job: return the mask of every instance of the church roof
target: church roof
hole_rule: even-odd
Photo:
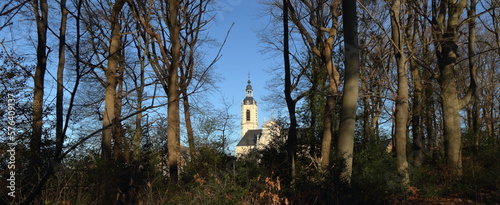
[[[257,104],[257,103],[254,99],[253,97],[247,97],[243,100],[243,104],[246,105],[250,105]]]
[[[260,135],[262,135],[262,129],[258,129],[256,130],[248,130],[236,146],[254,146],[257,144],[257,140]]]

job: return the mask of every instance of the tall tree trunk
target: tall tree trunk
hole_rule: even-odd
[[[398,172],[401,176],[401,185],[405,187],[409,185],[408,162],[407,163],[406,149],[407,127],[409,115],[408,96],[408,81],[407,76],[408,72],[406,64],[406,55],[404,51],[405,47],[404,40],[402,33],[403,29],[400,19],[401,4],[400,0],[393,0],[390,12],[391,20],[392,37],[394,53],[396,59],[397,71],[398,88],[397,90],[395,114],[395,133],[394,137],[395,139],[396,161]]]
[[[414,85],[412,117],[411,121],[412,123],[413,148],[413,155],[415,166],[419,167],[422,165],[423,157],[423,143],[422,116],[422,86],[420,79],[420,75],[418,67],[414,63],[410,63],[411,67],[412,79]]]
[[[63,121],[63,108],[64,86],[64,75],[65,57],[66,31],[67,17],[68,11],[66,7],[66,0],[60,0],[61,13],[61,17],[59,39],[59,58],[57,74],[57,82],[56,105],[56,149],[54,158],[57,159],[61,153],[64,140]]]
[[[413,84],[413,96],[412,107],[411,120],[413,143],[413,152],[414,164],[416,167],[420,167],[422,163],[423,159],[423,140],[422,117],[423,106],[422,97],[422,84],[419,67],[417,65],[415,58],[411,57],[409,61],[410,70]],[[408,23],[409,26],[405,29],[406,33],[407,45],[408,49],[411,53],[415,53],[416,43],[416,37],[418,34],[418,20],[414,12],[410,8],[409,12]],[[410,3],[407,3],[409,7],[414,5]]]
[[[468,13],[469,23],[468,29],[469,33],[468,40],[469,40],[468,47],[468,59],[469,69],[471,73],[476,71],[475,64],[476,59],[475,56],[475,49],[476,33],[475,29],[476,19],[476,0],[470,0],[470,8]],[[479,130],[480,132],[479,121],[479,115],[478,100],[475,91],[473,96],[472,117],[472,132],[474,141],[474,145],[477,150],[480,144],[480,137]]]
[[[110,19],[111,27],[111,35],[109,47],[109,52],[108,65],[105,71],[106,80],[105,89],[105,103],[103,121],[103,127],[108,127],[102,131],[102,140],[101,144],[102,154],[105,159],[111,159],[112,155],[112,146],[111,141],[113,137],[113,130],[115,125],[108,126],[115,121],[115,103],[116,93],[117,79],[116,79],[119,57],[119,51],[121,47],[121,27],[119,21],[119,15],[123,6],[125,2],[124,0],[117,0],[113,6]]]
[[[46,70],[47,64],[47,55],[46,51],[47,43],[48,15],[48,6],[46,0],[33,0],[33,7],[37,29],[37,61],[34,79],[33,113],[33,133],[32,137],[30,141],[30,150],[33,152],[35,159],[40,157],[41,146],[41,142],[43,130],[43,108],[44,86],[44,78]]]
[[[171,46],[171,62],[168,71],[169,76],[168,81],[168,122],[167,134],[168,146],[168,163],[170,179],[177,183],[180,170],[178,168],[180,159],[180,128],[179,99],[180,95],[178,81],[178,70],[180,66],[180,59],[181,55],[180,50],[180,23],[178,19],[178,9],[180,4],[180,0],[170,0],[168,3],[169,10],[168,17],[168,25],[170,36],[169,35]]]
[[[433,36],[435,39],[436,54],[438,62],[438,66],[440,71],[439,81],[441,90],[442,107],[443,111],[445,150],[447,162],[455,176],[462,176],[461,146],[461,128],[459,111],[469,102],[475,89],[475,74],[474,70],[470,70],[471,82],[470,87],[465,95],[462,99],[458,99],[458,94],[455,74],[455,70],[458,54],[458,38],[459,18],[467,4],[467,0],[462,0],[456,2],[451,1],[442,1],[438,8],[434,8],[434,13],[438,14],[435,18],[433,26]]]
[[[322,143],[322,160],[321,164],[323,168],[327,168],[330,164],[330,158],[332,142],[333,130],[334,126],[333,125],[334,119],[333,115],[335,111],[336,104],[335,97],[338,93],[338,87],[340,79],[340,75],[335,67],[333,63],[332,57],[332,53],[334,40],[334,36],[336,36],[337,29],[336,27],[332,27],[329,32],[330,36],[324,44],[324,48],[322,54],[322,58],[325,63],[326,68],[328,75],[328,90],[326,100],[326,107],[324,117],[324,123]]]
[[[340,126],[338,142],[337,156],[346,164],[340,176],[340,179],[349,183],[349,185],[351,181],[354,144],[354,137],[357,105],[359,74],[359,55],[358,34],[357,30],[358,26],[356,6],[356,1],[342,1],[344,31],[345,63],[345,78],[344,82],[342,103],[340,119]]]
[[[294,185],[295,177],[296,174],[295,169],[295,161],[297,138],[297,122],[295,110],[295,102],[292,98],[291,93],[292,92],[290,64],[289,51],[289,37],[288,18],[288,14],[289,0],[283,0],[283,38],[284,50],[283,50],[285,77],[284,75],[285,82],[284,89],[284,93],[288,111],[290,123],[287,142],[287,155],[288,165],[291,173],[288,174],[291,176],[290,182],[293,188]]]

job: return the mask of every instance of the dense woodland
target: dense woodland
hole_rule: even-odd
[[[500,0],[369,1],[311,0],[262,0],[260,14],[271,21],[259,34],[265,54],[284,62],[268,71],[275,77],[269,82],[270,95],[265,102],[282,111],[276,122],[287,131],[275,136],[272,146],[238,159],[229,150],[238,119],[226,110],[230,103],[223,101],[223,110],[200,104],[200,96],[217,88],[222,83],[215,65],[224,52],[224,42],[215,42],[209,34],[221,6],[217,0],[5,0],[0,3],[1,134],[1,204],[357,204],[442,203],[491,204],[500,202],[500,148]],[[207,47],[219,52],[207,56]],[[393,149],[387,152],[387,141]]]

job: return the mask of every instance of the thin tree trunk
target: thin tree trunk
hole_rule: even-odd
[[[34,78],[34,85],[33,108],[33,135],[30,141],[30,149],[33,153],[36,158],[40,157],[41,142],[43,130],[43,108],[44,86],[44,78],[46,70],[47,52],[46,54],[47,40],[48,18],[48,6],[46,0],[33,0],[33,7],[37,29],[37,63]]]
[[[113,128],[114,152],[114,156],[115,160],[119,159],[121,163],[122,162],[129,163],[129,157],[128,150],[127,141],[125,137],[121,121],[122,111],[123,101],[122,103],[123,95],[123,81],[125,69],[123,62],[125,62],[123,49],[119,53],[119,64],[117,70],[116,79],[117,89],[115,99],[115,118]]]
[[[423,117],[427,142],[426,146],[428,151],[428,155],[432,161],[437,159],[437,138],[435,130],[436,128],[435,124],[433,121],[435,113],[435,103],[433,95],[434,90],[432,84],[430,75],[428,71],[424,71],[423,75],[425,80],[424,81],[424,111],[424,115]]]
[[[191,114],[190,110],[189,97],[185,92],[183,95],[184,119],[185,117],[186,130],[188,139],[188,143],[191,157],[194,157],[196,154],[196,147],[195,145],[194,134],[191,119]]]
[[[140,146],[142,138],[143,131],[142,128],[142,113],[138,113],[136,116],[135,123],[135,129],[134,134],[132,138],[132,148],[133,160],[137,161],[139,160],[140,150]],[[140,49],[138,49],[138,57],[140,61],[140,66],[139,83],[136,93],[137,91],[137,104],[136,111],[142,110],[143,95],[145,83],[145,75],[144,77],[145,67],[144,56],[140,53]],[[144,44],[147,45],[147,43]]]
[[[334,26],[329,32],[330,36],[324,44],[324,48],[322,56],[323,62],[325,62],[326,69],[328,74],[328,90],[326,100],[326,107],[324,117],[324,123],[322,143],[322,158],[321,165],[325,170],[330,164],[330,158],[332,142],[333,130],[333,114],[335,110],[336,105],[335,100],[335,95],[338,94],[338,87],[340,79],[340,76],[333,63],[331,55],[332,55],[334,36],[336,36],[336,29]]]
[[[332,142],[333,120],[333,114],[335,107],[335,100],[333,96],[327,96],[325,110],[324,109],[323,120],[322,145],[321,146],[321,165],[322,169],[328,169],[331,160],[330,159]],[[328,93],[332,93],[330,89]],[[331,95],[333,94],[329,94],[327,95]]]
[[[476,0],[470,0],[470,8],[468,14],[469,21],[469,25],[468,29],[469,33],[468,40],[469,40],[468,47],[468,59],[469,69],[471,73],[476,71],[475,64],[476,59],[475,56],[475,49],[476,33],[475,29],[476,19]],[[478,106],[478,100],[475,91],[473,96],[472,117],[472,130],[475,149],[479,149],[480,141],[480,137],[479,130],[480,132],[479,122],[479,118],[478,113],[479,115]]]
[[[290,183],[294,189],[294,184],[296,172],[295,167],[295,161],[297,138],[297,121],[295,113],[295,102],[292,98],[291,93],[291,73],[290,69],[289,46],[289,37],[288,18],[288,14],[289,0],[283,0],[283,38],[284,50],[283,54],[284,60],[284,71],[285,69],[284,78],[285,78],[284,93],[288,111],[290,121],[290,125],[288,134],[287,145],[287,155],[288,165],[291,173],[290,174],[291,178]]]
[[[54,158],[57,159],[61,153],[64,140],[63,119],[63,113],[64,85],[64,75],[65,57],[66,31],[67,17],[68,11],[66,7],[66,0],[61,0],[60,4],[61,10],[61,18],[59,38],[59,58],[57,74],[57,82],[56,105],[56,149]]]
[[[337,156],[339,158],[346,164],[340,175],[340,179],[350,184],[352,172],[352,166],[354,147],[354,137],[357,105],[359,74],[359,55],[358,34],[357,29],[358,27],[356,7],[356,1],[342,1],[343,13],[344,35],[345,57],[345,78],[344,82],[342,103],[340,119],[340,128],[339,132]]]
[[[423,158],[423,140],[422,117],[423,108],[422,93],[423,88],[422,84],[419,67],[417,65],[415,58],[411,57],[409,60],[409,64],[412,78],[413,86],[413,95],[411,123],[412,128],[413,146],[413,151],[414,165],[419,168],[422,164]],[[409,16],[408,25],[412,25],[406,28],[406,37],[409,41],[407,44],[408,49],[411,53],[415,53],[416,41],[416,37],[418,33],[418,20],[413,10],[409,10]]]
[[[111,35],[109,47],[109,52],[108,65],[105,71],[106,80],[105,93],[105,103],[104,112],[103,123],[102,127],[107,127],[102,133],[102,140],[101,144],[102,154],[105,159],[111,159],[112,155],[112,148],[111,141],[113,137],[113,126],[109,127],[106,126],[112,124],[115,119],[115,108],[116,88],[117,84],[116,79],[119,57],[119,51],[121,47],[121,33],[120,31],[121,27],[119,21],[119,15],[123,6],[125,2],[124,0],[117,0],[113,6],[110,19],[111,25]]]
[[[290,20],[296,25],[303,38],[305,43],[309,45],[310,52],[321,60],[322,65],[324,65],[328,75],[328,88],[326,100],[326,104],[323,117],[323,126],[321,155],[321,168],[326,169],[330,164],[330,158],[332,142],[333,122],[333,113],[335,109],[335,95],[338,94],[338,88],[340,76],[333,63],[332,58],[332,53],[333,45],[338,29],[338,16],[340,15],[338,9],[341,2],[340,0],[335,0],[328,5],[329,11],[328,15],[331,15],[330,26],[328,29],[322,27],[325,22],[320,22],[315,18],[321,18],[320,15],[324,15],[320,11],[314,8],[309,5],[309,8],[312,15],[309,23],[313,24],[312,26],[316,28],[316,34],[317,36],[316,43],[306,28],[302,23],[302,19],[297,16],[296,10],[293,5],[289,5]],[[327,35],[326,40],[324,37],[325,33]]]

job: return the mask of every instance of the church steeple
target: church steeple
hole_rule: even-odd
[[[246,87],[246,97],[253,97],[253,92],[251,84],[251,81],[249,80],[247,81],[248,85]]]
[[[244,100],[242,101],[241,112],[241,137],[243,137],[248,130],[257,129],[258,129],[258,110],[257,103],[253,97],[253,90],[252,88],[250,79],[248,79],[246,89],[246,94]]]
[[[247,81],[248,85],[246,87],[246,96],[243,102],[243,104],[247,105],[256,104],[256,102],[253,97],[253,90],[251,85],[251,81],[249,80]]]

